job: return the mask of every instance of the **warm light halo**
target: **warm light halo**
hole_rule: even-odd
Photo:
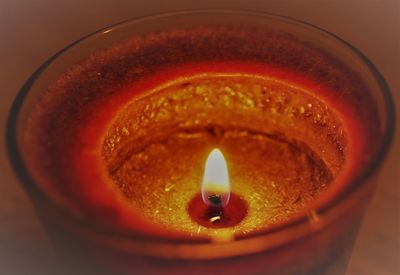
[[[203,182],[202,181],[201,192],[202,198],[205,204],[211,205],[210,196],[214,195],[219,197],[221,201],[221,207],[225,206],[229,203],[231,189],[230,185],[229,180],[228,170],[226,161],[222,153],[218,148],[214,148],[210,153],[207,159],[204,171]]]

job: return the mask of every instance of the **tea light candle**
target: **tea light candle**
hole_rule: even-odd
[[[285,20],[271,19],[279,30],[270,29],[260,23],[256,17],[237,16],[252,23],[235,27],[219,24],[158,32],[130,39],[93,54],[65,69],[67,62],[54,62],[52,69],[63,68],[57,80],[47,84],[39,99],[32,97],[24,107],[35,106],[23,119],[23,127],[18,139],[23,166],[43,195],[72,216],[52,215],[61,228],[77,232],[84,240],[129,251],[139,270],[150,271],[157,267],[150,258],[142,262],[135,253],[169,259],[190,259],[182,265],[170,261],[172,275],[176,267],[197,266],[196,273],[203,274],[215,265],[223,269],[234,269],[237,263],[229,257],[260,253],[248,258],[244,268],[250,272],[261,272],[265,263],[271,271],[293,273],[292,267],[311,272],[320,271],[328,265],[333,246],[344,247],[348,245],[343,232],[353,232],[355,216],[359,216],[361,206],[371,189],[366,188],[350,201],[345,199],[357,188],[361,172],[376,156],[386,128],[382,126],[373,94],[356,70],[350,69],[348,64],[321,48],[333,42],[321,38],[321,45],[313,31],[304,31],[307,39],[298,39]],[[350,60],[357,59],[338,45],[335,50]],[[191,259],[222,259],[217,262],[204,262],[204,268]],[[207,18],[219,23],[224,17],[214,16]],[[279,246],[298,239],[302,240],[285,247]],[[180,16],[158,20],[179,20]],[[69,57],[73,59],[75,49],[73,45]],[[112,35],[114,31],[108,29],[103,35]],[[144,29],[151,25],[138,21]],[[259,28],[252,28],[251,24],[261,24]],[[94,227],[95,234],[86,234]],[[264,250],[281,247],[275,251]],[[202,17],[195,13],[192,17]]]

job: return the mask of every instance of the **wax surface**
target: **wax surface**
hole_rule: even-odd
[[[230,234],[245,234],[287,221],[315,200],[331,183],[344,161],[343,150],[346,140],[344,135],[338,131],[342,126],[336,115],[321,102],[290,83],[275,78],[241,74],[202,74],[174,82],[130,104],[115,117],[104,141],[103,154],[112,180],[127,200],[151,222],[192,235],[207,235],[224,238]],[[199,194],[206,159],[210,151],[216,147],[220,148],[226,158],[233,192],[248,204],[248,213],[241,223],[226,229],[217,229],[204,227],[190,217],[188,206],[191,200]],[[301,143],[298,139],[306,135],[329,135],[334,138],[318,137],[323,148],[316,154],[307,143]]]

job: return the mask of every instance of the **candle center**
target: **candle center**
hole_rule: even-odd
[[[201,196],[197,196],[189,203],[188,212],[192,219],[200,225],[209,228],[222,228],[235,226],[241,222],[247,215],[247,205],[240,197],[231,193],[228,170],[226,161],[222,153],[219,149],[215,148],[211,152],[208,157],[205,166],[203,180],[201,188]]]
[[[257,231],[273,225],[283,223],[302,211],[325,191],[339,172],[344,162],[345,132],[339,118],[326,104],[300,87],[275,78],[242,74],[231,75],[208,73],[177,80],[128,105],[115,118],[104,139],[103,156],[111,179],[130,204],[149,221],[167,228],[198,235],[213,237],[226,231],[239,235]]]

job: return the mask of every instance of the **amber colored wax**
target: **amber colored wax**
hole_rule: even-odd
[[[222,230],[216,230],[204,227],[191,219],[187,204],[199,193],[206,157],[212,148],[217,147],[224,153],[229,168],[232,191],[248,204],[248,213],[242,222],[228,229],[233,234],[245,234],[287,221],[292,216],[302,211],[328,187],[344,160],[343,152],[337,149],[338,144],[346,144],[346,136],[337,133],[337,129],[342,129],[342,123],[331,110],[325,108],[324,103],[305,93],[298,87],[274,78],[237,72],[233,73],[219,73],[195,74],[188,78],[179,78],[148,96],[134,102],[118,113],[105,138],[103,153],[112,180],[129,202],[152,222],[193,236],[205,234],[227,234]],[[284,129],[280,131],[273,128],[278,120],[284,128],[319,127],[336,134],[335,144],[325,145],[327,152],[324,160],[305,144],[299,142],[301,129],[298,137],[289,137],[291,133]]]

